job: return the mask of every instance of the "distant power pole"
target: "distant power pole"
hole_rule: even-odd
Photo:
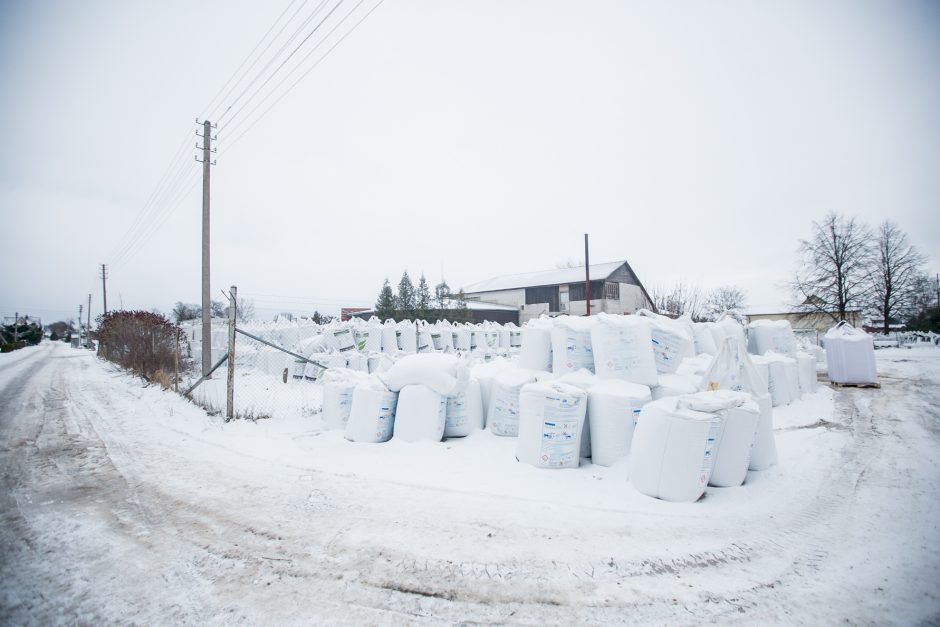
[[[14,336],[14,343],[15,345],[18,341],[18,320],[19,316],[18,312],[15,312],[14,322],[13,326],[14,330],[13,332]]]
[[[88,301],[87,320],[86,329],[90,335],[90,320],[91,302],[92,296],[89,292],[88,297]],[[86,337],[86,344],[88,340],[88,337]]]
[[[203,157],[201,161],[197,156],[196,160],[203,164],[202,226],[202,370],[203,376],[208,376],[212,367],[211,352],[211,309],[210,286],[210,166],[215,164],[210,158],[212,152],[211,145],[213,125],[206,119],[203,123],[203,134],[198,136],[203,137]]]
[[[101,274],[103,293],[103,314],[106,315],[108,311],[107,306],[106,283],[107,275],[106,268],[106,264],[101,264]]]
[[[82,329],[81,321],[82,319],[83,305],[79,303],[78,310],[78,333],[79,345],[81,345]]]

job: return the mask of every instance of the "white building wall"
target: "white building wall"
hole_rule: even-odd
[[[525,304],[525,288],[506,290],[487,292],[469,293],[465,295],[469,298],[486,302],[511,306],[519,308],[520,306]]]
[[[649,304],[640,287],[630,284],[620,283],[620,297],[619,306],[620,310],[616,313],[634,313],[640,309],[649,308]]]

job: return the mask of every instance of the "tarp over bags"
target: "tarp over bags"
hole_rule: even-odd
[[[516,454],[517,460],[542,468],[577,468],[580,461],[580,449],[581,431],[586,413],[587,395],[583,388],[551,381],[527,384],[521,389],[519,397],[519,427]]]
[[[633,316],[620,316],[601,313],[595,316],[596,322],[591,331],[591,336],[596,372],[600,378],[611,379],[619,379],[649,386],[655,386],[659,380],[652,348],[650,330],[650,324],[647,320]]]
[[[614,379],[599,381],[588,389],[588,400],[587,423],[591,431],[591,443],[592,463],[602,466],[611,466],[629,453],[635,427],[642,407],[651,400],[650,387],[643,385]]]

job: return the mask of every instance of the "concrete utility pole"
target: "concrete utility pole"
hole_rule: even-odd
[[[86,327],[88,335],[86,335],[86,345],[90,338],[90,318],[91,302],[92,296],[89,292],[88,297],[88,306],[87,315],[87,323]]]
[[[79,346],[81,345],[82,329],[81,321],[82,319],[83,305],[79,303],[78,310],[78,324],[77,322],[78,330],[78,334]]]
[[[591,316],[590,286],[589,254],[588,239],[588,234],[584,233],[585,259],[585,286],[586,316]]]
[[[207,119],[203,123],[203,144],[202,148],[203,156],[202,160],[195,158],[203,164],[202,226],[202,375],[208,377],[212,367],[211,350],[211,309],[210,286],[210,166],[215,164],[210,159],[211,153],[215,151],[211,149],[212,131],[213,127]]]
[[[106,285],[107,274],[106,269],[106,264],[101,264],[101,274],[103,293],[103,313],[105,316],[108,312],[107,306]]]

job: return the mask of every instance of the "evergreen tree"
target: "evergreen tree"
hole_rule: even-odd
[[[420,277],[415,297],[416,303],[417,317],[421,319],[428,320],[431,308],[431,296],[429,286],[423,272]]]
[[[472,322],[472,316],[467,304],[466,297],[462,288],[458,293],[456,300],[457,300],[453,315],[454,322]]]
[[[416,312],[416,294],[414,286],[406,269],[403,273],[398,286],[398,294],[395,300],[398,315],[403,319],[414,319]]]
[[[395,317],[396,300],[389,282],[388,278],[386,278],[380,292],[374,308],[374,315],[383,320]]]
[[[435,286],[435,296],[434,298],[437,309],[444,310],[448,308],[448,301],[451,297],[451,291],[449,286],[442,277],[442,282]]]

